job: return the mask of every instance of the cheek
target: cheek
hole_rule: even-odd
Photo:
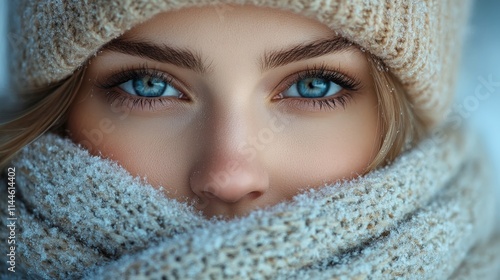
[[[281,189],[293,195],[297,188],[302,188],[306,186],[318,186],[327,182],[331,182],[341,179],[350,179],[363,174],[379,150],[381,138],[378,127],[378,114],[375,97],[356,100],[353,104],[348,104],[345,110],[341,108],[327,116],[316,118],[302,118],[291,122],[285,133],[279,137],[281,143],[269,150],[275,151],[269,154],[269,160],[279,158],[280,162],[275,162],[270,166],[277,167],[274,171],[282,181],[274,181],[275,185],[284,187]]]
[[[191,143],[190,139],[197,139],[188,128],[189,118],[180,116],[175,117],[162,115],[155,117],[147,118],[131,114],[125,109],[115,109],[98,98],[87,96],[74,103],[70,110],[66,127],[72,140],[76,143],[80,143],[92,154],[115,160],[134,176],[146,178],[149,183],[156,186],[162,186],[174,197],[188,195],[188,188],[176,188],[172,186],[184,186],[188,177],[187,170],[188,162],[191,157],[189,147],[196,144]]]

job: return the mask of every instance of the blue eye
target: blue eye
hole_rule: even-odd
[[[327,79],[316,77],[310,77],[308,78],[304,78],[299,80],[286,90],[283,94],[284,97],[292,97],[315,98],[320,98],[334,95],[341,91],[342,87],[335,83]]]
[[[131,79],[119,85],[121,89],[130,94],[139,96],[152,98],[157,97],[172,96],[178,97],[182,94],[166,81],[160,78],[147,75],[137,78]]]

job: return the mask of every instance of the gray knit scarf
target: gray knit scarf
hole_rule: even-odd
[[[46,134],[22,150],[10,166],[16,167],[16,242],[15,273],[8,271],[9,265],[2,261],[2,278],[67,279],[78,278],[101,279],[386,279],[498,279],[500,267],[500,242],[492,233],[493,196],[485,178],[485,166],[474,140],[461,130],[448,129],[439,137],[429,138],[399,157],[390,165],[353,180],[306,191],[283,203],[253,212],[247,216],[227,221],[205,219],[190,205],[167,198],[142,180],[133,177],[115,163],[91,155],[68,140],[52,134]],[[6,240],[7,204],[3,194],[0,204],[2,214],[0,240]],[[5,192],[7,187],[4,182],[1,191]],[[1,259],[7,259],[3,250]]]

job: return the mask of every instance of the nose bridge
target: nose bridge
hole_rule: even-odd
[[[211,147],[204,147],[220,155],[224,154],[225,156],[238,157],[238,148],[249,139],[253,135],[257,133],[256,131],[260,125],[262,117],[257,114],[258,109],[252,108],[253,102],[243,97],[233,95],[226,98],[219,98],[219,101],[214,101],[210,111],[207,115],[207,120],[206,125],[208,126],[206,131],[207,141]]]

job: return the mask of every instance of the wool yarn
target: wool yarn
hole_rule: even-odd
[[[1,264],[0,274],[9,279],[77,279],[84,277],[91,279],[395,279],[498,279],[500,271],[500,238],[493,234],[493,194],[486,175],[487,167],[471,133],[445,128],[442,141],[429,138],[400,156],[389,166],[376,170],[356,179],[309,190],[297,195],[290,201],[252,212],[248,216],[227,221],[205,219],[191,205],[167,198],[158,190],[136,178],[114,162],[92,155],[69,140],[53,134],[44,135],[21,151],[12,162],[17,169],[17,200],[19,232],[17,236],[16,273],[7,272],[7,263]],[[6,200],[0,200],[0,214],[6,215]],[[0,238],[6,240],[7,231],[0,231]],[[0,226],[5,227],[6,219],[0,219]]]

